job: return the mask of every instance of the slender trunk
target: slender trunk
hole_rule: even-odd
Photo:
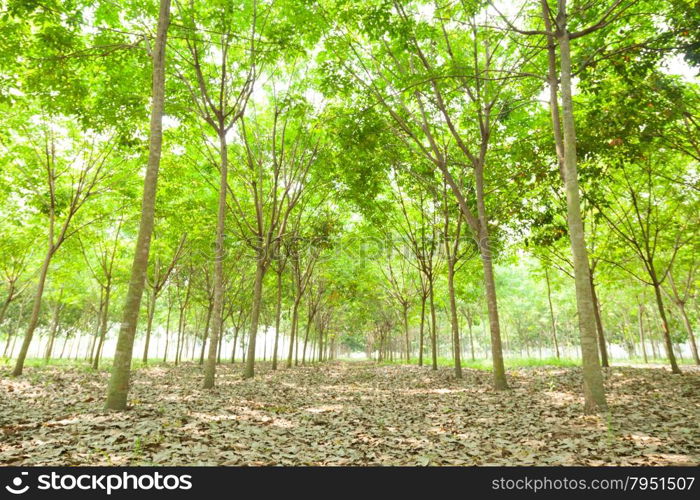
[[[551,329],[555,351],[557,359],[561,358],[560,357],[560,353],[557,336],[555,316],[551,296],[551,291],[550,282],[547,269],[545,269],[545,275],[547,287],[547,294],[550,312],[551,325]]]
[[[99,367],[99,361],[106,336],[109,316],[109,309],[111,289],[111,280],[108,279],[105,289],[105,301],[101,320],[100,335],[95,355],[92,362],[93,369],[97,370]]]
[[[181,348],[180,348],[182,340],[184,325],[184,320],[185,308],[181,306],[179,311],[178,328],[176,340],[175,365],[179,365]]]
[[[311,324],[311,320],[308,320],[305,326],[305,334],[302,353],[302,360],[301,364],[303,365],[305,364],[306,354],[309,336]]]
[[[409,303],[405,302],[402,304],[403,308],[402,312],[403,314],[404,329],[405,337],[406,361],[408,363],[410,363],[410,341],[409,336],[408,313],[408,304]]]
[[[296,297],[294,303],[292,313],[292,317],[290,339],[289,349],[287,362],[286,367],[291,369],[293,357],[293,350],[295,342],[296,335],[296,331],[298,326],[298,308],[301,297]]]
[[[167,361],[167,357],[169,344],[169,340],[170,330],[169,332],[171,315],[172,305],[170,300],[168,300],[168,310],[166,320],[165,343],[165,347],[163,361],[165,364]]]
[[[231,364],[235,364],[235,355],[236,349],[239,330],[238,326],[235,327],[233,342],[231,358]]]
[[[458,317],[454,285],[454,276],[455,272],[454,265],[454,260],[450,259],[448,262],[448,287],[450,303],[451,317],[451,326],[454,345],[453,349],[454,353],[455,373],[456,378],[460,379],[463,377],[461,363],[461,349],[459,335],[459,328]]]
[[[0,325],[2,325],[5,317],[6,312],[10,304],[14,298],[13,296],[15,289],[14,285],[14,281],[10,283],[8,295],[3,304],[2,308],[0,308]]]
[[[559,163],[564,182],[567,205],[567,223],[572,251],[581,346],[582,369],[583,373],[584,413],[595,413],[607,407],[598,351],[595,315],[590,279],[589,263],[581,212],[577,165],[576,139],[571,82],[572,75],[569,36],[566,27],[566,11],[565,0],[558,0],[557,28],[555,34],[560,53],[560,70],[562,113],[560,121],[557,93],[556,57],[553,37],[548,37],[550,104],[553,130]],[[550,18],[546,0],[542,0],[544,21],[548,31],[552,31]],[[563,136],[560,128],[563,124]]]
[[[650,343],[651,341],[653,359],[660,359],[661,356],[655,339],[653,334],[653,330],[650,330],[649,335],[650,333]]]
[[[489,250],[482,251],[482,260],[487,300],[489,323],[491,339],[491,350],[493,367],[494,385],[495,389],[499,390],[503,390],[508,388],[505,371],[501,341],[499,318],[497,304],[495,282],[492,263]]]
[[[21,302],[19,308],[18,314],[16,319],[13,323],[12,329],[8,333],[8,335],[3,353],[3,357],[7,357],[11,355],[12,351],[8,351],[12,339],[13,350],[14,348],[14,341],[16,341],[15,333],[20,324],[23,313],[24,307],[24,302]]]
[[[591,289],[593,302],[597,334],[598,346],[601,358],[601,366],[607,368],[609,367],[609,362],[607,349],[601,317],[600,310],[600,306],[597,295],[592,273],[591,274]]]
[[[504,390],[508,388],[503,358],[503,351],[501,340],[500,324],[495,281],[489,237],[488,220],[484,199],[483,171],[484,165],[480,163],[475,170],[475,175],[477,210],[479,226],[478,237],[478,245],[482,262],[490,330],[494,385],[495,390]]]
[[[209,334],[210,324],[213,308],[213,303],[211,300],[207,312],[207,316],[205,324],[205,329],[203,335],[202,343],[201,348],[199,362],[200,365],[203,365],[204,361],[205,348],[207,340]]]
[[[39,275],[37,286],[34,297],[32,310],[30,318],[15,366],[11,376],[18,376],[22,374],[24,364],[32,338],[38,322],[44,288],[49,266],[53,253],[53,225],[52,223],[49,232],[49,245]]]
[[[685,309],[685,303],[681,302],[678,302],[678,306],[687,332],[689,336],[689,341],[692,354],[694,361],[696,365],[700,365],[700,359],[698,356],[698,352],[695,338],[693,330]]]
[[[77,361],[78,358],[80,353],[80,350],[83,338],[82,334],[78,337],[77,342],[76,349],[73,360]],[[72,351],[72,347],[69,353],[69,359],[72,354],[73,354]]]
[[[59,359],[62,359],[65,352],[66,347],[68,340],[68,332],[66,332],[66,336],[65,336],[61,351],[60,350]],[[70,354],[68,357],[70,358]],[[72,344],[71,347],[72,349]]]
[[[154,221],[157,181],[162,145],[162,119],[164,106],[165,58],[165,49],[170,13],[170,0],[160,0],[160,6],[157,31],[153,53],[153,81],[149,145],[149,154],[143,191],[141,217],[128,290],[107,395],[106,408],[116,410],[122,410],[126,408],[134,340],[145,280]]]
[[[242,332],[241,339],[242,362],[245,367],[247,355],[245,340],[245,332]]]
[[[253,291],[253,302],[251,312],[251,328],[249,334],[246,361],[243,377],[247,379],[254,377],[255,354],[256,344],[256,339],[259,323],[259,319],[262,300],[262,288],[265,271],[265,265],[263,261],[264,255],[259,255],[257,261],[256,272]]]
[[[639,304],[638,313],[638,321],[640,340],[641,345],[642,349],[643,357],[645,363],[648,363],[648,358],[647,356],[645,334],[643,320],[643,314],[644,312],[642,304]]]
[[[419,354],[418,365],[423,366],[424,337],[425,313],[425,306],[427,297],[424,293],[421,297],[421,316],[419,336]]]
[[[52,322],[48,341],[44,357],[44,361],[48,362],[51,357],[52,352],[55,338],[58,327],[60,312],[61,308],[60,304],[57,304],[52,317]]]
[[[665,343],[668,358],[671,368],[672,373],[676,374],[680,374],[682,373],[677,363],[673,349],[672,341],[670,335],[670,331],[664,307],[660,284],[654,275],[652,276],[655,295],[661,321],[662,331]]]
[[[277,272],[277,297],[275,315],[275,332],[273,354],[272,366],[272,370],[277,370],[278,354],[278,349],[279,333],[281,318],[282,294],[282,271]]]
[[[204,382],[202,386],[206,389],[213,388],[215,383],[216,353],[221,324],[223,305],[223,263],[225,250],[224,245],[225,220],[227,207],[226,202],[228,186],[228,150],[223,123],[219,123],[219,135],[221,163],[216,235],[216,244],[215,253],[213,307],[212,312],[213,324],[207,359],[204,368]]]
[[[92,366],[96,347],[98,342],[101,323],[102,313],[104,305],[104,288],[102,285],[100,288],[100,300],[99,304],[98,313],[95,323],[95,331],[90,343],[89,354],[89,362]]]
[[[148,302],[147,321],[147,325],[145,341],[144,350],[142,359],[143,365],[147,364],[148,360],[148,354],[152,329],[153,318],[154,316],[157,297],[155,286]]]
[[[468,317],[469,339],[470,337],[470,347],[471,361],[475,361],[474,337],[473,332],[473,325],[471,317]]]
[[[430,307],[431,319],[431,334],[432,366],[432,370],[437,370],[437,335],[436,314],[434,300],[434,288],[433,277],[431,276],[429,292]]]
[[[222,344],[225,331],[224,326],[225,321],[222,318],[222,325],[220,330],[219,341],[217,351],[217,364],[221,364],[221,356]]]

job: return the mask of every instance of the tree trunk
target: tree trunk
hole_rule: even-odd
[[[469,317],[468,320],[469,335],[470,341],[470,347],[471,361],[475,361],[474,337],[473,332],[473,325],[471,317]]]
[[[643,305],[639,303],[638,314],[638,321],[640,340],[641,345],[642,349],[643,357],[645,363],[648,363],[648,359],[647,354],[645,342],[646,342],[644,329],[643,318]]]
[[[571,60],[569,38],[566,26],[566,9],[565,0],[558,0],[559,7],[557,17],[556,39],[560,49],[560,69],[562,116],[560,121],[557,95],[556,58],[552,37],[548,37],[549,45],[549,69],[550,103],[553,129],[560,167],[564,182],[567,205],[567,223],[572,251],[581,347],[582,368],[583,374],[584,412],[590,414],[606,409],[605,392],[598,354],[597,335],[594,307],[591,288],[589,263],[581,212],[577,165],[576,139],[571,82]],[[546,0],[542,0],[545,25],[550,32],[551,26]],[[559,125],[563,125],[563,138]]]
[[[429,292],[430,307],[431,319],[431,344],[432,370],[437,370],[437,330],[436,313],[434,301],[434,288],[433,277],[431,276]]]
[[[97,349],[93,358],[92,366],[96,371],[99,367],[99,362],[107,331],[111,287],[111,283],[108,279],[105,289],[105,301],[102,313],[100,332]]]
[[[62,359],[64,355],[66,347],[68,340],[68,332],[66,332],[66,336],[65,336],[61,351],[60,350],[59,359]],[[70,358],[70,354],[68,357]],[[72,344],[71,347],[72,349]]]
[[[44,361],[48,362],[51,357],[52,352],[57,329],[58,329],[59,318],[61,309],[61,305],[57,304],[52,317],[52,322],[48,341],[44,357]]]
[[[222,325],[220,329],[219,342],[218,341],[217,354],[217,364],[221,364],[221,354],[223,338],[225,331],[224,325],[226,320],[222,319]]]
[[[8,351],[12,338],[14,348],[14,341],[16,341],[16,337],[15,335],[23,314],[24,306],[24,302],[21,302],[19,308],[18,314],[16,319],[13,323],[12,329],[8,331],[8,335],[3,353],[3,357],[7,357],[11,355],[12,351]]]
[[[169,340],[170,330],[169,332],[171,315],[172,305],[170,298],[168,301],[168,310],[166,320],[165,343],[163,362],[166,363],[167,361],[167,357],[169,344]]]
[[[685,309],[685,305],[683,302],[679,302],[678,305],[687,332],[689,336],[689,341],[693,358],[696,365],[700,365],[700,359],[698,356],[698,352],[695,338],[693,330]]]
[[[547,287],[547,294],[550,312],[551,326],[553,341],[555,347],[555,351],[557,359],[560,359],[560,354],[557,336],[556,323],[551,295],[551,291],[550,282],[547,269],[545,269],[545,275]]]
[[[7,297],[3,304],[2,308],[0,308],[0,325],[2,325],[5,317],[6,312],[8,308],[14,297],[13,296],[15,288],[13,280],[10,284],[10,286]]]
[[[144,287],[154,221],[157,181],[162,145],[162,119],[164,106],[165,70],[165,51],[170,12],[170,0],[160,0],[160,6],[157,31],[153,53],[152,97],[148,161],[144,183],[141,217],[129,284],[107,396],[106,408],[116,410],[126,409],[133,346],[141,301]]]
[[[309,319],[306,324],[305,329],[305,334],[302,353],[302,360],[301,365],[305,365],[307,347],[309,336],[311,324],[311,320]]]
[[[185,324],[185,308],[181,305],[179,309],[178,328],[176,341],[175,364],[177,366],[180,360],[181,347],[182,339],[184,335],[183,333]]]
[[[494,384],[495,389],[499,390],[503,390],[508,388],[505,372],[502,347],[501,343],[500,328],[495,285],[492,263],[489,250],[483,250],[481,255],[483,267],[488,310],[490,334],[491,336],[491,348],[493,368]]]
[[[448,287],[450,303],[451,319],[451,326],[454,348],[453,346],[455,369],[455,376],[459,379],[463,378],[461,363],[461,349],[459,335],[459,328],[458,317],[454,285],[454,276],[455,272],[453,259],[448,259]]]
[[[406,363],[410,363],[410,340],[409,336],[408,313],[408,304],[409,303],[405,302],[402,304],[403,308],[402,312],[403,314],[404,329],[405,337],[406,359]]]
[[[210,325],[211,318],[213,309],[213,304],[214,303],[210,302],[207,312],[207,316],[205,324],[205,329],[203,335],[202,344],[200,353],[199,364],[203,365],[204,361],[204,357],[206,344],[209,333]]]
[[[275,332],[273,354],[272,366],[272,370],[277,370],[278,354],[279,331],[281,319],[282,293],[282,272],[277,272],[277,295],[275,315]]]
[[[32,338],[38,322],[44,288],[49,266],[53,252],[53,229],[49,230],[49,244],[40,272],[34,297],[32,311],[19,354],[11,376],[18,376],[22,374],[24,364]]]
[[[262,299],[262,288],[264,275],[265,271],[264,264],[262,260],[264,256],[260,255],[257,262],[253,293],[253,301],[251,313],[251,328],[249,334],[248,349],[246,362],[243,376],[245,379],[254,377],[255,352],[256,344],[256,338]]]
[[[662,330],[668,357],[672,373],[676,374],[680,374],[682,373],[677,363],[673,349],[672,341],[670,335],[670,331],[664,307],[661,291],[661,286],[655,276],[652,276],[655,295],[661,321]]]
[[[476,198],[478,221],[478,244],[483,270],[491,339],[491,345],[493,368],[494,386],[495,390],[504,390],[508,388],[503,358],[503,351],[501,340],[500,324],[495,281],[489,237],[488,220],[484,199],[483,171],[484,165],[480,163],[475,170]]]
[[[148,355],[152,326],[156,303],[157,297],[155,286],[149,300],[148,307],[147,327],[146,332],[145,343],[142,361],[144,365],[148,363]]]
[[[598,346],[601,358],[601,366],[605,368],[609,368],[609,362],[607,349],[600,311],[600,306],[597,295],[592,273],[591,274],[591,289],[593,302],[597,334]]]
[[[224,242],[225,222],[227,206],[226,201],[228,189],[228,153],[225,132],[223,123],[219,123],[219,137],[221,162],[216,235],[216,239],[213,293],[214,298],[212,311],[213,323],[207,359],[204,368],[204,379],[203,388],[208,389],[214,387],[215,380],[216,354],[220,332],[223,307],[223,262],[225,253]]]
[[[296,336],[296,332],[298,325],[298,308],[301,297],[296,297],[294,303],[292,313],[292,317],[290,339],[289,349],[287,362],[286,367],[291,369],[293,357],[293,350]]]
[[[427,296],[423,295],[421,297],[421,318],[419,336],[419,354],[418,365],[423,366],[424,337],[425,315],[425,308]]]
[[[235,355],[238,336],[239,331],[239,327],[237,326],[236,326],[234,332],[234,333],[231,358],[231,364],[235,364]]]

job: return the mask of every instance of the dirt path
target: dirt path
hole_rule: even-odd
[[[18,465],[245,465],[368,465],[482,465],[486,464],[555,465],[642,465],[700,464],[700,375],[696,370],[679,377],[658,369],[614,368],[605,376],[611,410],[609,417],[582,417],[578,369],[531,368],[508,371],[512,389],[502,394],[491,390],[489,373],[467,370],[463,381],[456,381],[447,368],[434,372],[427,368],[340,362],[273,372],[264,363],[256,380],[241,381],[239,366],[220,365],[217,386],[212,393],[200,389],[201,374],[199,366],[155,367],[136,371],[130,411],[110,414],[102,409],[107,374],[66,367],[29,368],[21,379],[8,379],[8,367],[0,371],[0,463]]]

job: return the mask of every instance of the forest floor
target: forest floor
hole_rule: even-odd
[[[489,372],[466,369],[464,380],[456,380],[449,368],[431,369],[404,365],[380,366],[367,362],[334,362],[273,372],[268,364],[261,363],[255,380],[241,380],[240,365],[221,364],[217,369],[217,385],[214,391],[201,390],[201,367],[194,365],[144,367],[134,372],[129,411],[117,413],[102,410],[108,373],[67,366],[29,367],[20,379],[9,378],[9,367],[0,368],[0,465],[34,465],[699,465],[700,457],[700,371],[686,366],[684,376],[675,376],[660,368],[611,368],[605,373],[610,412],[603,416],[583,416],[579,367],[540,367],[509,370],[510,391],[493,392]]]

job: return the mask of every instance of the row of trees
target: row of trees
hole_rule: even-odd
[[[673,345],[685,341],[699,363],[693,327],[697,320],[698,190],[698,85],[663,69],[670,56],[681,55],[694,64],[697,39],[683,1],[523,2],[519,9],[493,2],[298,1],[116,4],[108,0],[48,6],[8,1],[2,27],[7,50],[24,57],[4,58],[2,161],[0,224],[6,237],[0,257],[5,285],[0,325],[16,359],[13,374],[20,376],[37,328],[46,324],[45,358],[53,356],[55,339],[91,337],[84,353],[97,367],[113,325],[119,323],[107,407],[125,408],[137,330],[147,363],[154,331],[163,332],[176,363],[197,347],[206,389],[213,387],[224,341],[245,345],[245,377],[254,377],[259,331],[274,327],[273,367],[332,357],[341,348],[374,351],[380,360],[402,358],[437,368],[439,353],[449,351],[459,378],[464,354],[475,358],[487,345],[496,389],[507,389],[503,352],[544,351],[560,357],[565,346],[579,345],[587,412],[606,408],[600,367],[609,365],[608,345],[626,345],[629,352],[666,356],[673,372],[680,372]]]

